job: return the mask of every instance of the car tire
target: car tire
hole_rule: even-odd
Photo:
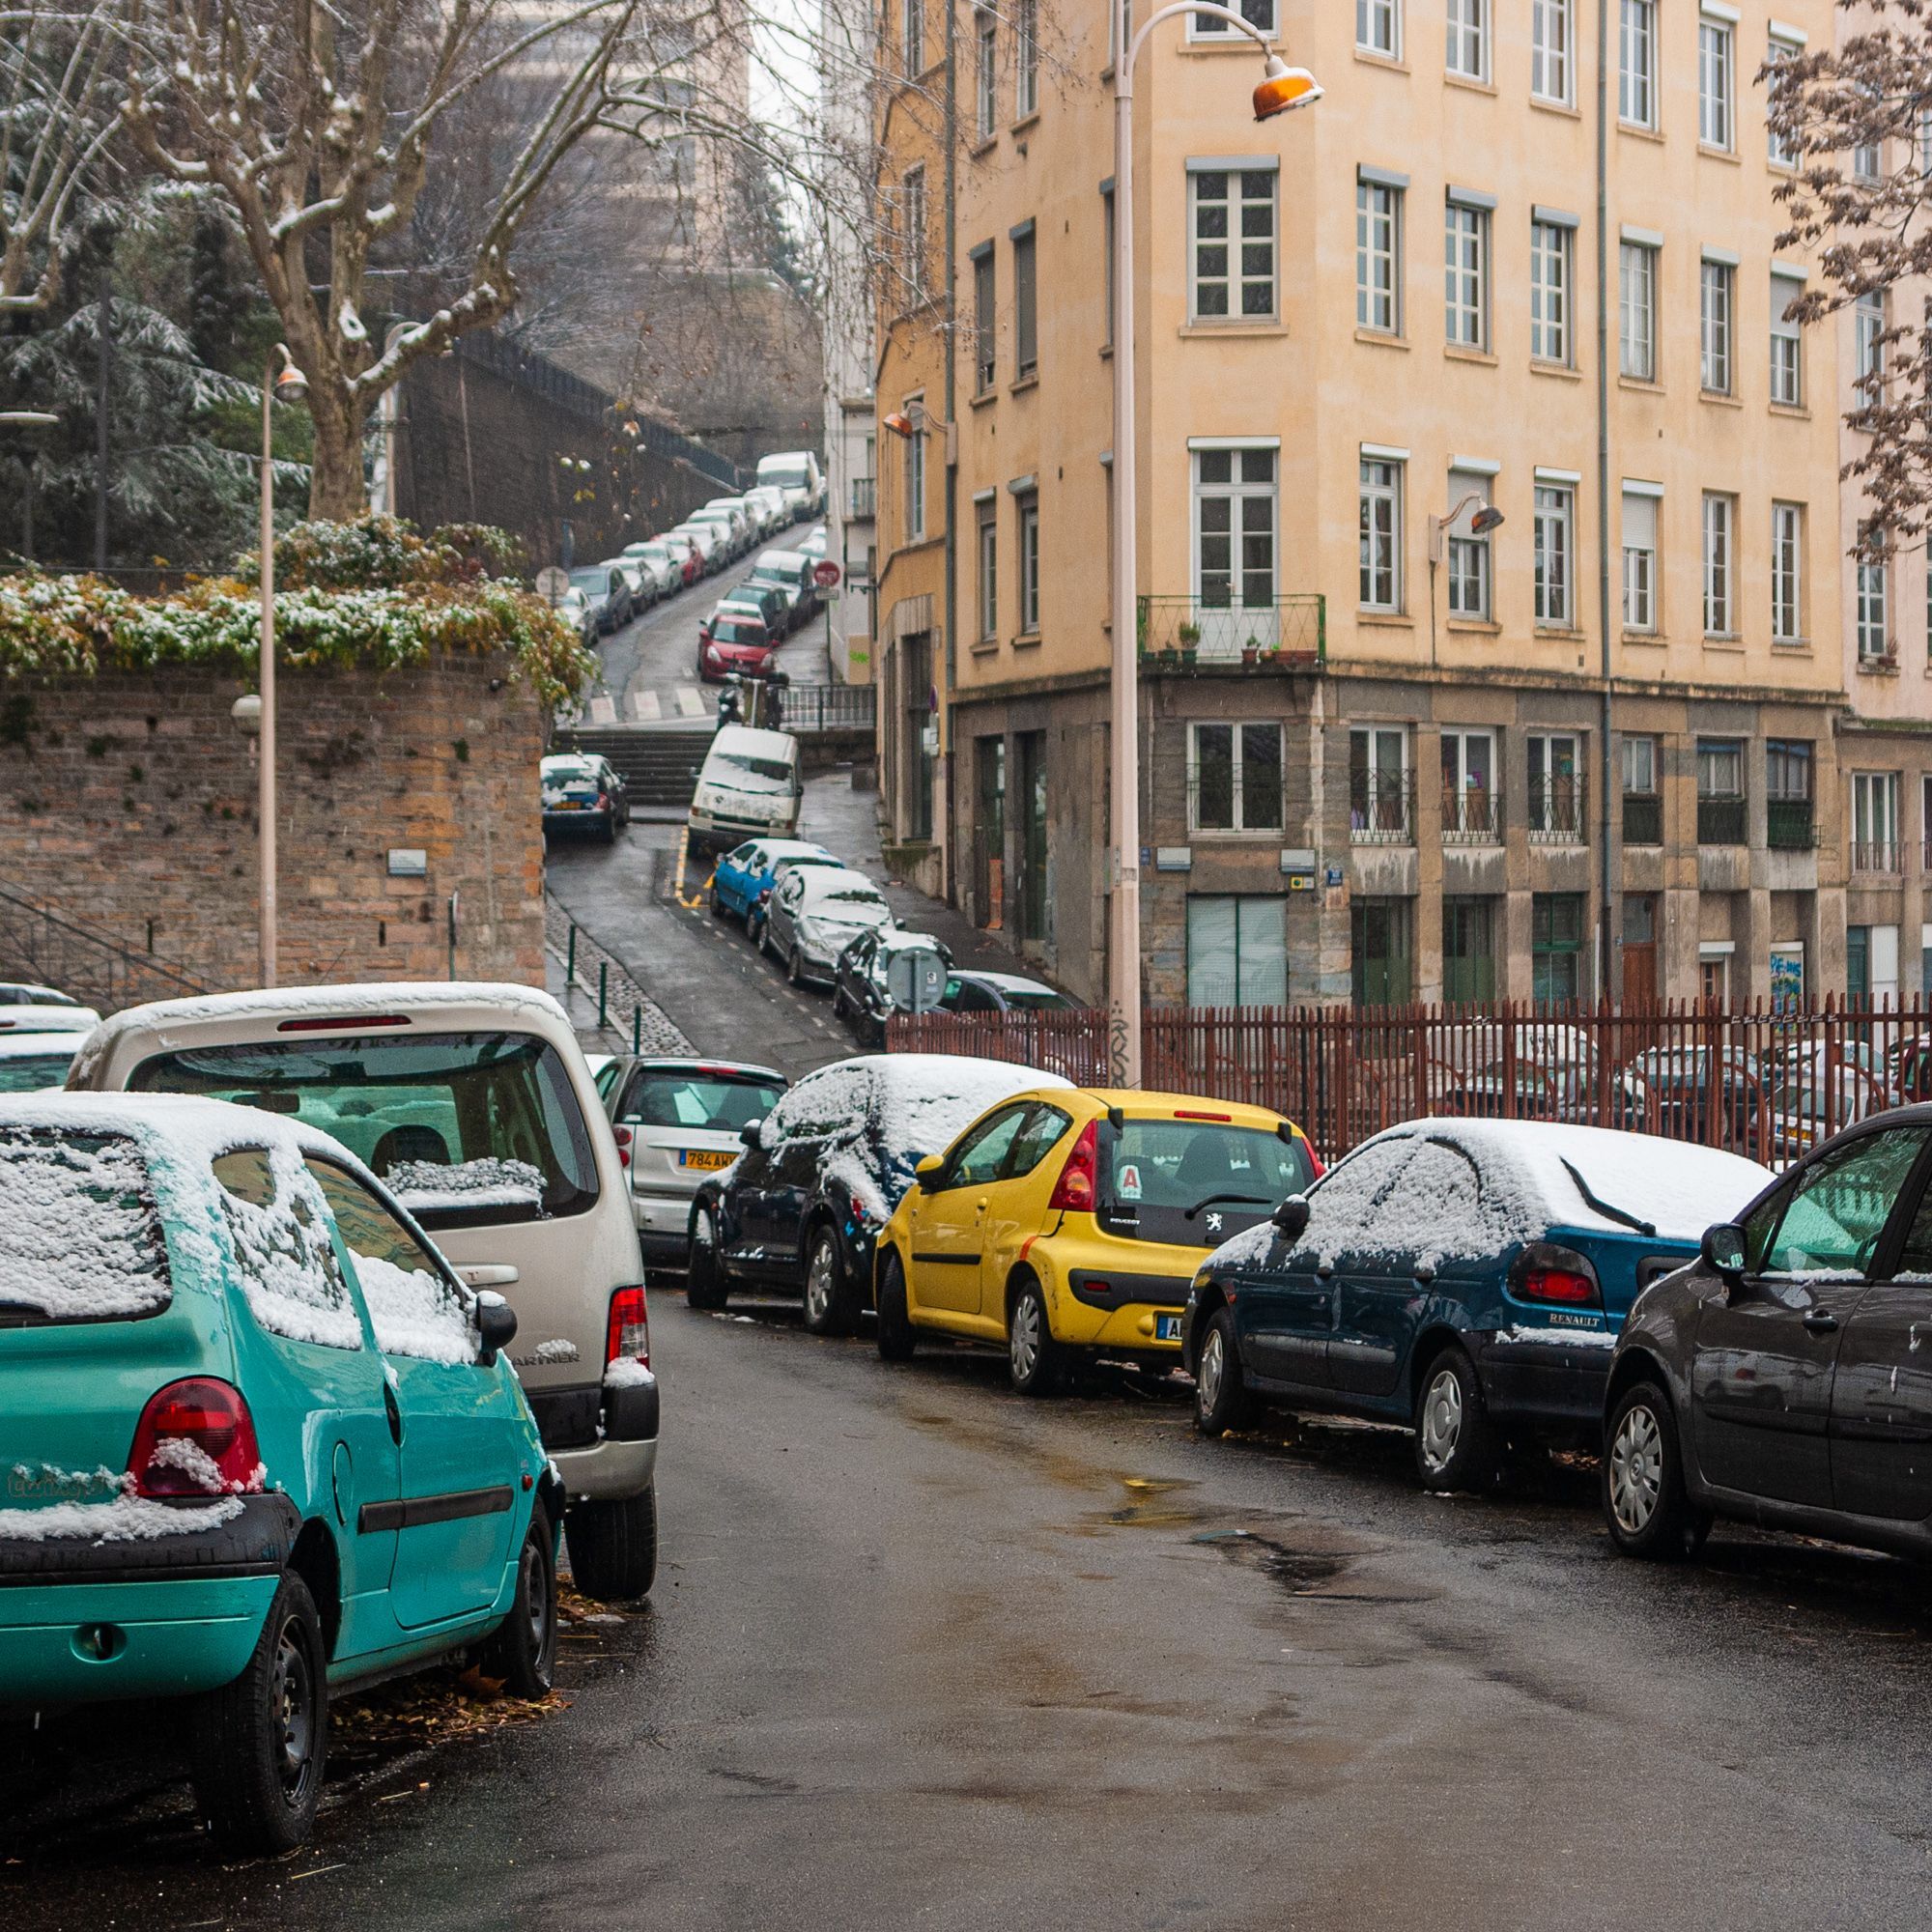
[[[768,958],[773,956],[770,945],[770,919],[768,914],[759,920],[754,943],[759,953]]]
[[[248,1664],[232,1682],[196,1699],[192,1711],[192,1782],[201,1810],[217,1844],[225,1850],[271,1856],[294,1850],[309,1839],[323,1785],[329,1729],[326,1650],[320,1619],[306,1581],[292,1570],[282,1576]]]
[[[714,918],[723,921],[728,917],[728,910],[724,903],[717,886],[714,884],[710,891],[709,899],[710,909]]]
[[[1259,1405],[1247,1386],[1238,1350],[1234,1310],[1224,1304],[1213,1312],[1202,1339],[1195,1378],[1194,1421],[1198,1432],[1211,1438],[1252,1427]]]
[[[828,1224],[821,1224],[813,1233],[808,1246],[804,1287],[804,1325],[812,1335],[838,1336],[849,1333],[855,1324],[852,1287],[836,1231]]]
[[[1479,1492],[1493,1483],[1499,1464],[1499,1445],[1485,1405],[1479,1379],[1468,1354],[1453,1343],[1437,1352],[1421,1378],[1412,1426],[1417,1473],[1425,1490]]]
[[[789,952],[786,962],[786,980],[792,987],[803,987],[803,977],[802,956],[799,949],[795,945]]]
[[[614,845],[617,832],[615,812],[606,812],[601,829],[601,842],[608,846]]]
[[[1670,1401],[1662,1389],[1647,1379],[1634,1383],[1620,1395],[1610,1410],[1601,1461],[1601,1497],[1611,1541],[1622,1553],[1644,1560],[1676,1561],[1697,1554],[1712,1523],[1710,1514],[1691,1505],[1685,1491],[1681,1444]]]
[[[658,1549],[658,1522],[654,1486],[630,1498],[578,1502],[566,1515],[565,1534],[574,1580],[585,1595],[603,1601],[631,1601],[647,1595],[656,1577]]]
[[[717,1226],[714,1214],[707,1208],[698,1210],[692,1219],[686,1285],[688,1307],[703,1311],[723,1310],[727,1304],[728,1291],[718,1250]]]
[[[851,1009],[842,983],[835,982],[832,999],[833,1017],[842,1023],[850,1013]]]
[[[510,1695],[532,1700],[548,1697],[554,1687],[558,1637],[554,1535],[547,1510],[540,1502],[533,1509],[519,1554],[516,1591],[509,1614],[485,1644],[479,1661],[486,1675],[501,1679]]]
[[[876,1292],[877,1315],[875,1341],[880,1357],[889,1362],[910,1361],[916,1350],[918,1336],[910,1318],[903,1266],[896,1249],[887,1248],[881,1261]]]
[[[1008,1322],[1009,1375],[1015,1392],[1028,1396],[1047,1396],[1058,1392],[1066,1378],[1066,1351],[1053,1338],[1043,1291],[1036,1279],[1026,1278],[1015,1294]]]

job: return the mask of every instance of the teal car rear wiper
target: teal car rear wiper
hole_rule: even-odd
[[[1655,1236],[1658,1231],[1654,1224],[1603,1201],[1595,1194],[1577,1168],[1567,1157],[1560,1157],[1562,1164],[1571,1177],[1583,1200],[1592,1210],[1629,1227],[1646,1236]]]

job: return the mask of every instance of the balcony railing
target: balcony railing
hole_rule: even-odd
[[[869,476],[849,479],[849,496],[848,520],[856,522],[873,521],[875,517],[875,496],[876,478]]]
[[[1699,845],[1741,845],[1747,842],[1746,819],[1747,811],[1746,800],[1741,796],[1704,795],[1699,797],[1697,807],[1697,833]]]
[[[1811,850],[1816,844],[1816,831],[1812,800],[1798,798],[1773,798],[1767,801],[1767,844],[1774,850]]]
[[[1563,844],[1579,842],[1583,837],[1585,810],[1585,786],[1581,778],[1551,778],[1532,786],[1528,806],[1527,835],[1531,843]]]
[[[1662,799],[1659,794],[1626,792],[1623,797],[1623,843],[1630,845],[1661,845],[1662,841]]]
[[[1325,658],[1325,599],[1319,594],[1295,594],[1248,603],[1218,603],[1200,596],[1145,595],[1138,600],[1138,646],[1143,661],[1180,668],[1198,665],[1258,668],[1307,667],[1321,664]]]
[[[1896,839],[1855,840],[1851,844],[1851,867],[1855,873],[1895,873],[1901,869],[1901,847]]]
[[[1459,790],[1445,787],[1442,796],[1442,839],[1447,844],[1492,844],[1500,841],[1502,832],[1502,802],[1500,794],[1492,790],[1470,788]]]
[[[1385,774],[1357,771],[1350,774],[1350,809],[1351,841],[1357,844],[1407,845],[1413,843],[1414,773]]]

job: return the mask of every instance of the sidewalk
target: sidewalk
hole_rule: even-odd
[[[563,1005],[585,1053],[621,1054],[636,1050],[648,1054],[691,1054],[692,1042],[631,976],[620,961],[579,927],[574,980],[568,977],[570,916],[554,897],[546,896],[546,989]],[[605,1025],[598,1023],[600,967],[604,968]]]

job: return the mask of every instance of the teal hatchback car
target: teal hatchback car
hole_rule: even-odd
[[[323,1783],[330,1691],[477,1647],[485,1667],[525,1697],[549,1691],[556,1649],[555,1549],[564,1498],[505,1350],[516,1318],[499,1296],[470,1292],[371,1173],[330,1136],[266,1112],[213,1099],[62,1093],[0,1098],[0,1707],[13,1715],[128,1700],[181,1698],[197,1799],[218,1840],[234,1849],[283,1851],[307,1836]]]

